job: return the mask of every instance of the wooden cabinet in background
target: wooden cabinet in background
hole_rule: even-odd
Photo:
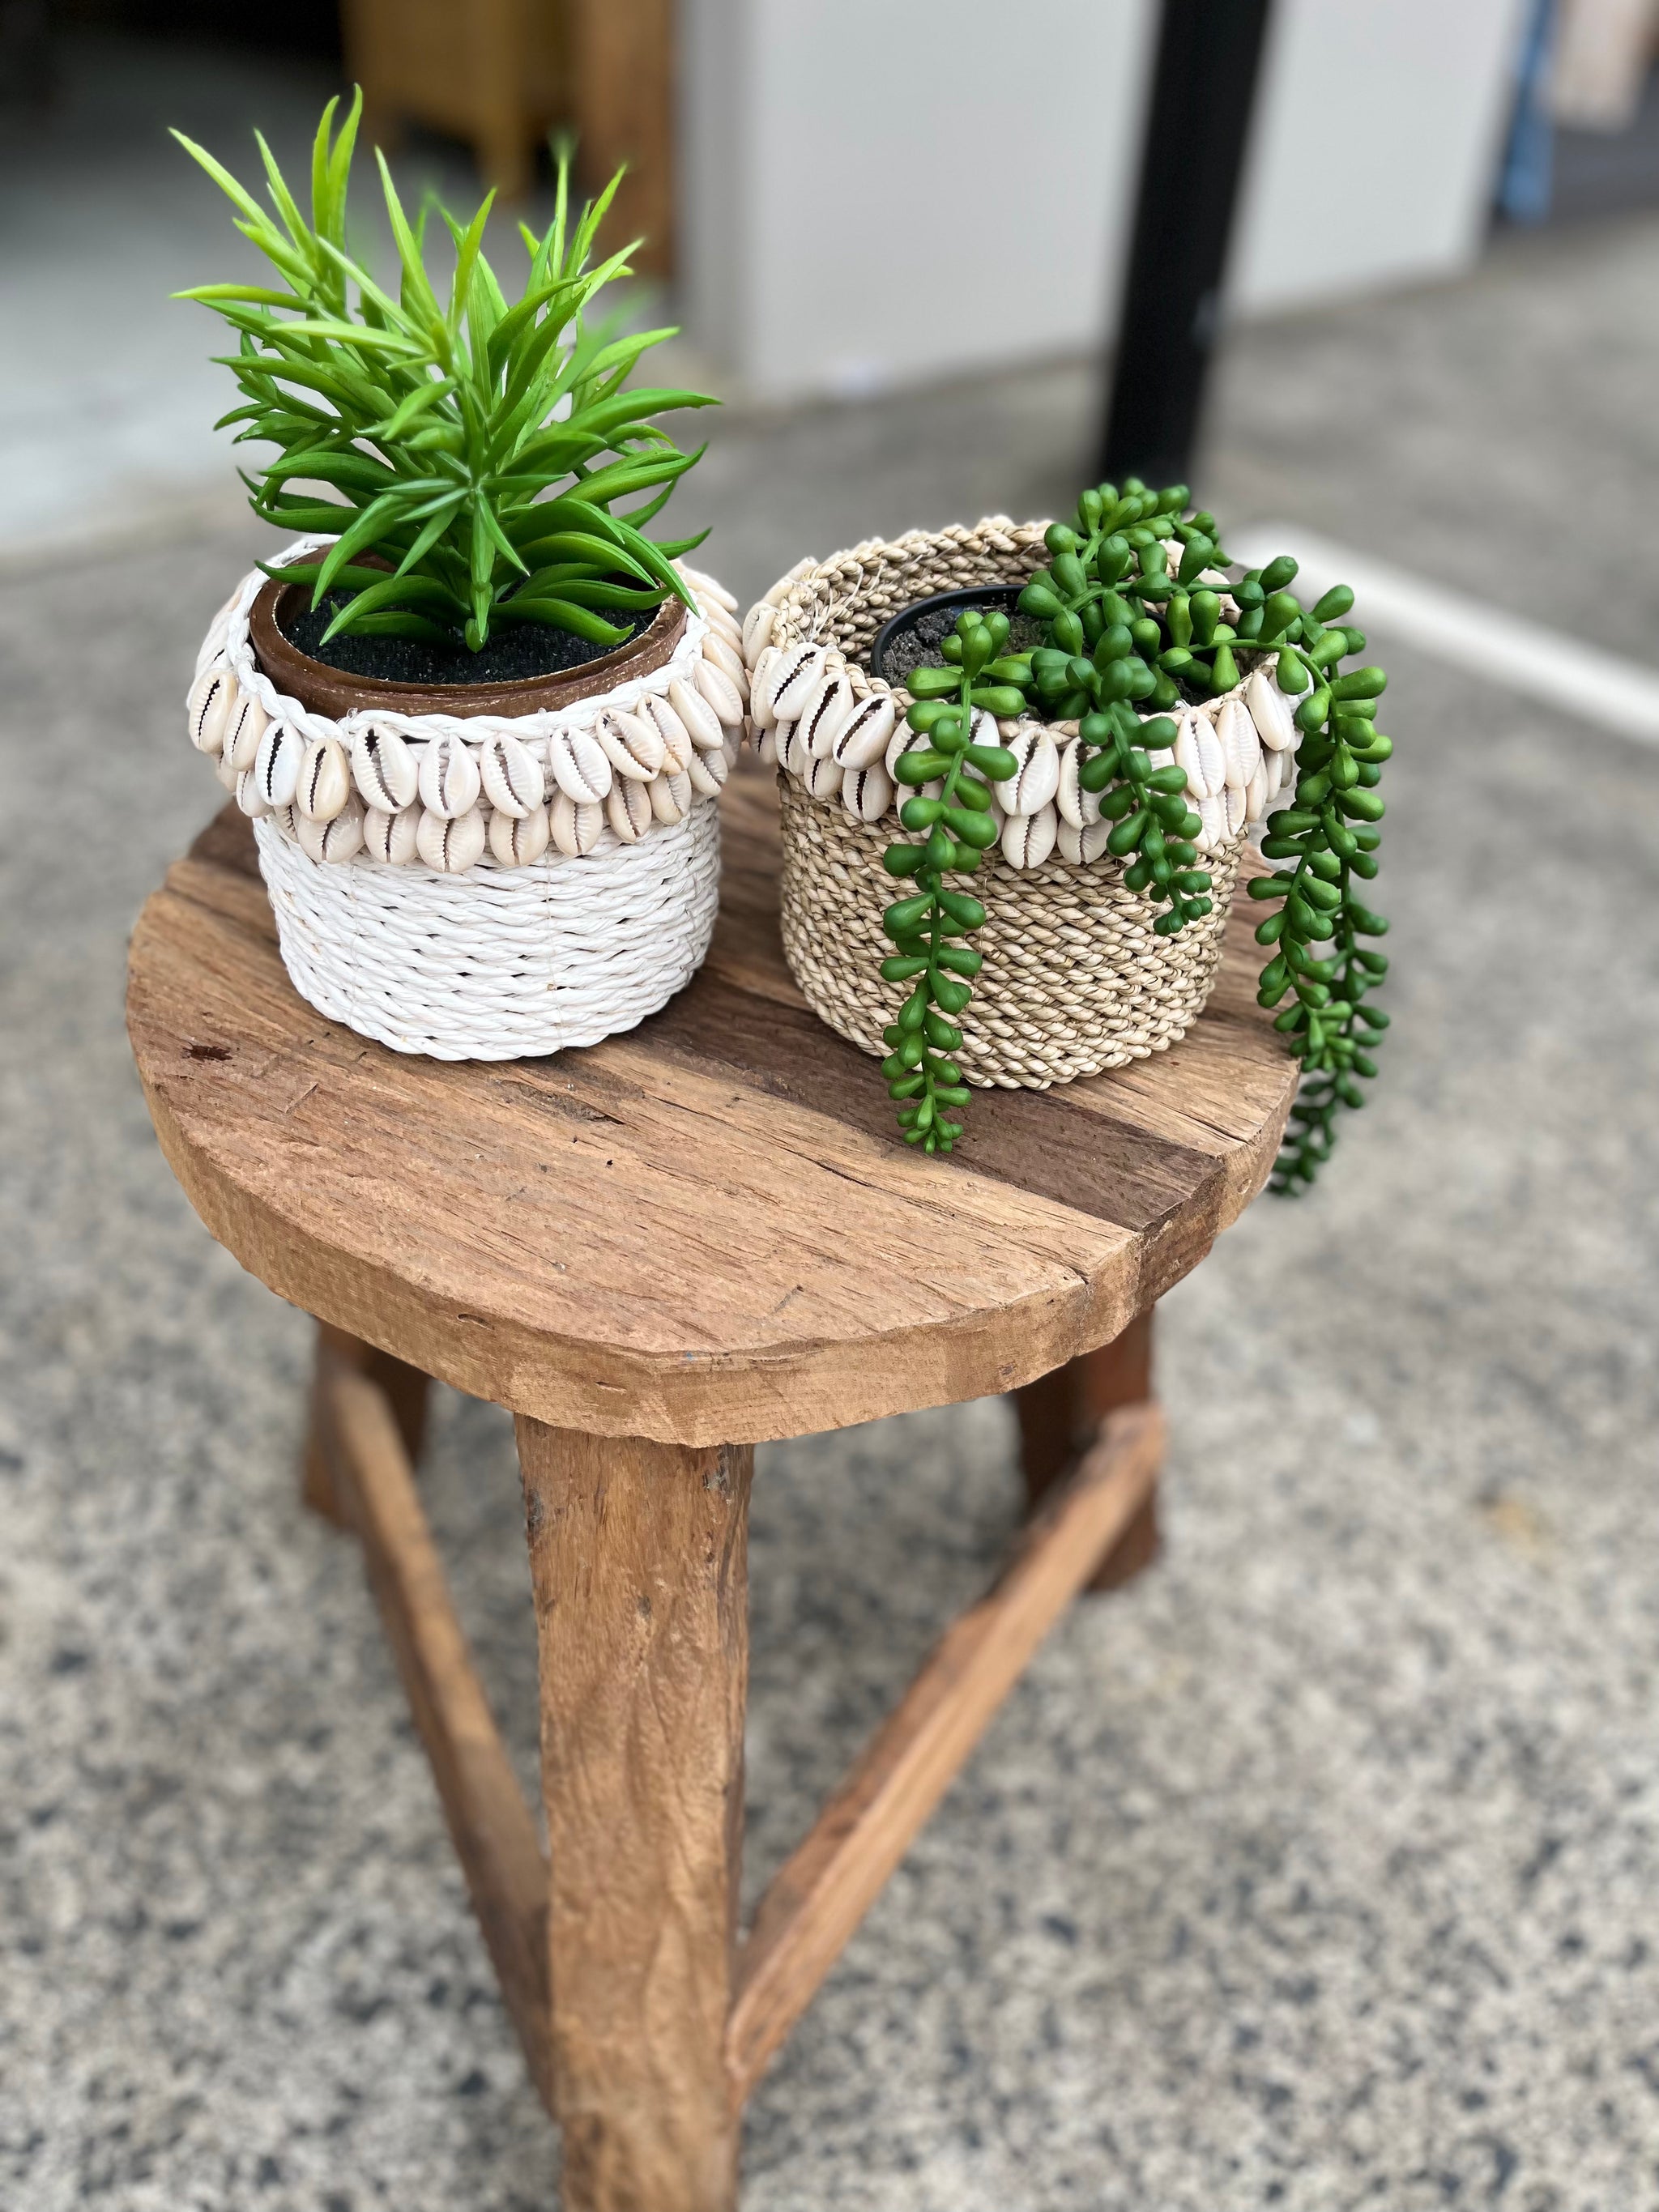
[[[672,170],[673,0],[342,0],[342,27],[348,70],[364,91],[367,137],[390,146],[403,122],[414,120],[470,144],[483,176],[507,199],[522,198],[534,183],[537,149],[552,128],[568,128],[576,136],[578,173],[584,191],[594,191],[625,161],[629,168],[605,231],[608,247],[645,236],[635,264],[643,272],[666,274],[672,252]]]

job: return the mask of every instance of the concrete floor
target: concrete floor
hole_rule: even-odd
[[[1395,919],[1387,1070],[1316,1199],[1259,1206],[1166,1305],[1162,1378],[1173,1422],[1164,1563],[1128,1592],[1066,1620],[865,1927],[750,2110],[744,2212],[1418,2211],[1644,2212],[1659,2205],[1659,1601],[1656,1597],[1659,757],[1394,652],[1386,908]],[[178,731],[177,701],[200,625],[262,539],[251,523],[0,582],[0,769],[14,830],[0,849],[0,2204],[25,2212],[525,2212],[556,2203],[556,2148],[523,2077],[351,1550],[300,1512],[293,1483],[308,1330],[206,1239],[159,1159],[125,1054],[119,1013],[124,935],[143,894],[218,795]],[[1659,225],[1511,241],[1468,285],[1243,333],[1228,348],[1204,489],[1223,513],[1285,514],[1651,661]],[[749,1891],[752,1896],[949,1613],[989,1574],[1017,1512],[1010,1421],[985,1402],[767,1451],[756,1491]],[[746,596],[799,555],[913,523],[1058,505],[1087,464],[1092,383],[1061,368],[857,409],[725,421],[682,508],[715,526],[708,558]],[[509,1430],[492,1410],[442,1393],[427,1488],[463,1611],[526,1782],[534,1765],[534,1662]],[[70,817],[49,793],[94,745],[105,801]]]

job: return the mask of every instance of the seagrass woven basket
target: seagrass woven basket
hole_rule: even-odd
[[[784,721],[761,735],[761,750],[779,764],[782,835],[781,935],[787,963],[810,1005],[830,1027],[873,1056],[886,1054],[882,1030],[895,1018],[907,987],[882,981],[878,966],[890,951],[881,916],[898,890],[882,866],[883,851],[902,833],[890,770],[910,694],[872,676],[865,664],[878,631],[892,617],[926,596],[971,586],[1021,584],[1046,561],[1042,525],[990,518],[976,526],[865,544],[821,563],[804,564],[769,593],[769,620],[755,608],[745,628],[755,703],[799,648],[821,647],[860,700],[890,693],[896,726],[885,766],[836,777],[834,762],[811,758]],[[1163,1051],[1180,1039],[1201,1012],[1215,981],[1246,829],[1240,809],[1237,827],[1206,813],[1203,863],[1213,876],[1212,913],[1170,938],[1154,934],[1158,907],[1125,887],[1123,864],[1103,851],[1105,825],[1042,823],[1024,849],[1048,856],[1018,867],[993,846],[971,883],[988,915],[973,943],[983,959],[955,1057],[968,1084],[1042,1089]],[[1059,724],[1049,734],[1061,748],[1075,738],[1075,726]],[[1215,719],[1227,700],[1188,710]]]

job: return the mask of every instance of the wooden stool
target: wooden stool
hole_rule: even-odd
[[[1148,1559],[1163,1420],[1149,1394],[1150,1310],[1265,1182],[1296,1073],[1255,1002],[1248,921],[1241,910],[1212,1006],[1177,1051],[1053,1093],[978,1093],[957,1162],[925,1161],[898,1143],[876,1069],[809,1013],[784,968],[777,938],[775,799],[769,775],[745,768],[726,790],[722,915],[708,962],[691,987],[641,1030],[595,1048],[533,1061],[458,1066],[395,1055],[326,1022],[288,986],[246,823],[232,810],[213,823],[143,909],[131,951],[129,1030],[162,1149],[208,1227],[254,1274],[321,1321],[305,1494],[359,1536],[491,1956],[538,2087],[564,2129],[564,2201],[572,2212],[730,2212],[742,2105],[1054,1620],[1076,1593]],[[736,1928],[747,1656],[746,1519],[754,1443],[1011,1389],[1017,1392],[1033,1517],[994,1588],[955,1623],[766,1894],[746,1938]],[[428,1375],[514,1412],[539,1638],[545,1856],[472,1668],[412,1482]]]

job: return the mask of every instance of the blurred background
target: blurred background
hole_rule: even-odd
[[[300,1512],[295,1480],[309,1331],[206,1239],[156,1152],[121,1031],[123,947],[138,904],[219,797],[178,727],[195,642],[235,577],[271,547],[234,479],[217,325],[167,292],[252,265],[219,195],[165,135],[178,125],[252,181],[256,126],[301,174],[321,102],[356,80],[407,198],[502,189],[489,250],[513,273],[517,218],[550,205],[549,129],[574,132],[587,184],[629,162],[614,237],[647,234],[628,314],[683,326],[659,372],[726,400],[673,509],[745,604],[804,554],[984,514],[1054,514],[1102,472],[1130,362],[1174,359],[1168,391],[1201,405],[1191,478],[1237,549],[1283,545],[1357,586],[1397,739],[1378,903],[1395,919],[1384,1073],[1313,1198],[1258,1206],[1163,1310],[1163,1381],[1175,1431],[1161,1565],[1064,1623],[862,1932],[750,2111],[746,2206],[918,2212],[1239,2212],[1261,2206],[1632,2212],[1659,2205],[1659,1596],[1653,1583],[1659,1269],[1659,11],[1646,0],[1274,0],[1251,84],[1253,0],[1170,1],[1188,43],[1164,50],[1157,0],[300,0],[258,12],[198,0],[0,0],[0,2202],[8,2207],[513,2212],[554,2202],[557,2153],[521,2072],[354,1555]],[[1017,1520],[1011,1420],[991,1401],[772,1449],[756,1490],[750,1888],[757,1889]],[[494,1412],[442,1392],[428,1486],[465,1617],[527,1781],[535,1763],[534,1656],[510,1432]],[[355,222],[371,260],[387,250],[371,170],[360,164]],[[64,763],[97,755],[86,801],[65,807]]]

